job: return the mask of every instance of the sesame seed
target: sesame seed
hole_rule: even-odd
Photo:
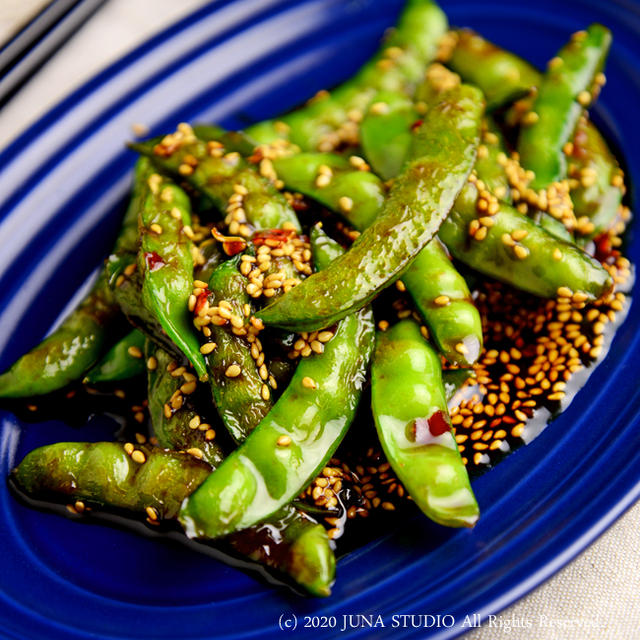
[[[128,347],[127,351],[130,356],[134,358],[138,359],[143,357],[143,354],[139,347],[133,345]]]
[[[135,450],[131,453],[131,457],[134,462],[141,464],[145,463],[146,459],[146,457],[144,453],[140,450]]]
[[[305,388],[312,389],[316,389],[317,387],[316,382],[311,378],[307,376],[305,376],[302,380],[302,384]]]
[[[277,443],[277,445],[282,447],[286,447],[290,445],[292,441],[291,437],[287,435],[282,435],[278,438]]]
[[[446,306],[450,304],[450,300],[449,296],[443,295],[439,295],[441,296],[437,296],[434,300],[434,304],[438,306]]]
[[[241,373],[241,368],[240,366],[236,364],[231,364],[225,371],[225,376],[231,378],[238,377]]]

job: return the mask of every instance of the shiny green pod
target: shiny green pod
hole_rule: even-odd
[[[252,525],[269,516],[298,495],[317,474],[336,449],[353,419],[363,385],[373,344],[373,318],[370,309],[363,309],[344,318],[337,327],[334,337],[325,344],[324,352],[302,358],[288,387],[267,415],[245,440],[183,505],[180,520],[189,536],[199,538],[215,538]],[[319,261],[317,267],[325,267]]]
[[[302,151],[331,150],[341,144],[348,144],[357,141],[358,121],[377,92],[382,91],[393,91],[412,97],[416,85],[422,80],[426,65],[435,58],[440,38],[446,33],[448,25],[446,16],[432,0],[408,0],[395,28],[378,53],[360,69],[356,75],[331,92],[323,92],[311,100],[303,107],[281,117],[259,123],[248,128],[246,134],[259,143],[268,143],[284,138],[299,146]]]
[[[169,179],[154,174],[149,190],[140,210],[138,223],[140,238],[140,245],[137,258],[137,267],[142,279],[142,302],[144,306],[160,325],[168,337],[191,362],[200,378],[206,378],[206,366],[190,318],[187,302],[193,288],[193,258],[191,252],[191,241],[183,229],[191,224],[190,203],[186,193]]]
[[[450,215],[441,226],[439,236],[455,258],[479,272],[507,283],[517,288],[542,297],[557,297],[559,288],[566,288],[573,294],[578,294],[586,300],[595,300],[611,290],[612,282],[611,277],[598,261],[592,258],[574,244],[557,239],[530,218],[524,216],[505,203],[500,203],[499,211],[493,217],[493,225],[487,229],[486,237],[480,241],[470,237],[468,233],[469,224],[478,217],[476,206],[478,195],[475,185],[468,183],[460,194]],[[514,231],[521,240],[515,241],[512,235]]]
[[[530,186],[534,189],[546,188],[550,184],[566,177],[567,165],[563,147],[572,137],[584,107],[589,105],[593,97],[591,93],[596,85],[596,75],[602,71],[611,42],[611,32],[601,24],[591,24],[587,30],[574,34],[568,44],[564,46],[550,63],[540,83],[531,108],[536,115],[534,122],[521,127],[518,144],[521,165],[535,174]]]
[[[372,409],[379,438],[388,461],[416,504],[429,518],[442,525],[452,527],[473,527],[479,516],[479,509],[473,493],[465,466],[461,458],[449,418],[439,357],[424,339],[416,323],[405,319],[385,332],[378,332],[372,364]]]
[[[411,156],[402,173],[395,181],[377,218],[359,237],[348,252],[336,259],[327,269],[312,275],[257,314],[265,324],[293,330],[312,330],[329,326],[354,310],[362,308],[384,288],[395,280],[409,263],[435,234],[463,186],[475,162],[483,105],[481,91],[466,85],[459,85],[439,94],[428,109],[423,122],[415,134]]]

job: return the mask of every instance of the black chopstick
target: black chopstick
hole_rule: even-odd
[[[79,28],[106,0],[54,0],[23,28],[5,45],[0,50],[0,108],[6,104],[9,100],[48,59],[57,49],[73,35]]]

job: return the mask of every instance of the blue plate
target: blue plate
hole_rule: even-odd
[[[381,614],[386,625],[375,637],[449,637],[463,630],[465,614],[487,615],[513,602],[567,563],[618,517],[640,495],[640,427],[638,416],[637,362],[640,358],[640,312],[635,302],[608,355],[566,412],[530,444],[473,483],[484,514],[474,531],[446,531],[418,517],[403,528],[341,559],[334,594],[329,600],[303,600],[260,584],[242,573],[168,542],[146,540],[124,531],[79,524],[20,506],[3,487],[0,496],[1,570],[0,637],[36,640],[91,638],[215,638],[282,637],[278,626],[293,613],[302,627],[305,615]],[[384,29],[393,24],[402,3],[397,0],[238,0],[215,2],[157,36],[90,81],[46,115],[0,155],[0,369],[5,367],[43,336],[111,246],[129,184],[134,156],[123,148],[133,122],[147,123],[155,133],[171,130],[179,121],[210,120],[234,126],[281,112],[316,91],[348,77],[373,52]],[[640,183],[640,130],[634,105],[640,104],[640,4],[623,1],[447,1],[446,8],[452,23],[472,26],[541,66],[573,31],[597,19],[613,28],[614,44],[607,69],[608,83],[597,106],[597,119],[623,155],[632,184]],[[81,432],[56,421],[26,425],[6,411],[1,418],[0,475],[4,476],[34,446],[57,441],[108,438],[114,424],[99,418]],[[392,614],[452,615],[429,629],[393,628]],[[639,244],[631,237],[627,255],[638,262]],[[351,630],[340,637],[370,637],[370,629]],[[325,636],[336,634],[325,628],[314,633]]]

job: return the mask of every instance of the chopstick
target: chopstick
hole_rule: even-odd
[[[29,80],[57,49],[59,49],[106,0],[55,0],[49,4],[33,19],[0,49],[0,108],[5,105],[18,90]]]

